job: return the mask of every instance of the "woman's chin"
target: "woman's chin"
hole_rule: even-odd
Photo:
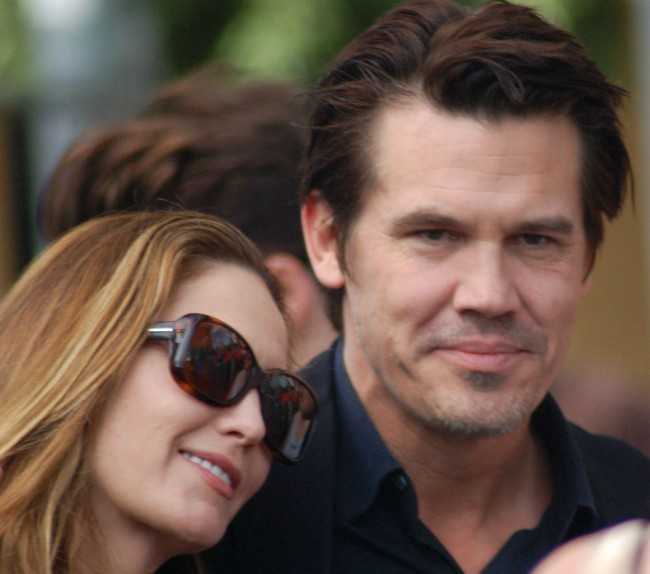
[[[170,541],[174,551],[174,555],[198,553],[215,545],[219,542],[225,533],[227,524],[216,524],[214,521],[210,524],[197,525],[196,522],[190,525],[182,525],[186,527],[176,528],[171,532],[169,532],[167,537]]]

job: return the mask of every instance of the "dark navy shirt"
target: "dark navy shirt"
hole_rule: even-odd
[[[386,447],[350,382],[343,361],[342,344],[339,340],[335,361],[335,404],[340,422],[337,467],[333,572],[340,574],[355,573],[393,574],[422,573],[458,574],[463,572],[443,546],[418,518],[416,494],[408,476]],[[548,395],[532,417],[532,426],[548,453],[554,485],[554,496],[536,529],[515,532],[484,570],[484,574],[526,573],[552,549],[564,541],[595,529],[597,518],[592,492],[577,448],[559,408]]]

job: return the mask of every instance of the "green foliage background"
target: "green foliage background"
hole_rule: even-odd
[[[171,76],[177,76],[209,60],[227,61],[244,72],[259,76],[288,79],[302,83],[313,82],[333,55],[349,40],[397,2],[393,0],[135,0],[148,3],[162,40],[164,55]],[[534,7],[551,20],[574,32],[586,46],[590,54],[609,74],[614,80],[625,84],[629,70],[628,22],[630,11],[629,0],[515,0]],[[29,57],[21,0],[0,0],[0,92],[7,94],[22,88],[28,75]],[[462,5],[480,5],[485,0],[458,0]]]
[[[165,48],[173,73],[177,75],[208,59],[224,60],[251,74],[288,79],[305,83],[313,81],[333,55],[350,39],[366,27],[379,15],[396,4],[396,0],[217,0],[194,0],[187,2],[172,0],[150,0],[159,21]],[[628,0],[518,0],[538,9],[543,15],[575,33],[586,46],[591,56],[617,81],[626,83],[628,52],[626,28],[629,11]],[[461,4],[480,5],[484,0],[458,0]]]
[[[20,90],[24,85],[28,68],[28,53],[23,14],[19,4],[14,0],[0,0],[0,99],[4,99]]]

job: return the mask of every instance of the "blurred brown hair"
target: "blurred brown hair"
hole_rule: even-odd
[[[218,68],[208,66],[162,89],[139,117],[113,126],[88,132],[74,142],[59,162],[42,195],[39,216],[43,236],[49,241],[77,224],[104,213],[147,208],[166,209],[186,208],[221,216],[241,229],[266,253],[281,251],[292,254],[307,264],[300,226],[298,201],[299,169],[305,148],[304,115],[295,87],[280,82],[240,82]]]

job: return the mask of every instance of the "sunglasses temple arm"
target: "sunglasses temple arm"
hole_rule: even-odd
[[[147,331],[148,338],[152,339],[165,340],[172,340],[174,336],[175,332],[175,322],[160,322],[162,323],[157,323],[148,328]]]

